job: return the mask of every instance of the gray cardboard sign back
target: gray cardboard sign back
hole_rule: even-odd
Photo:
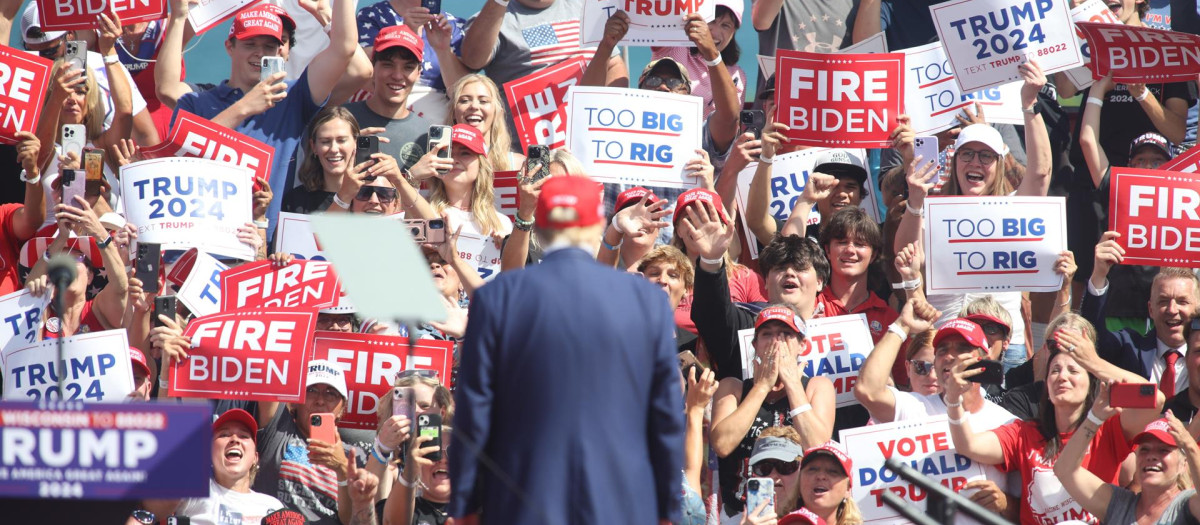
[[[386,218],[345,213],[312,215],[311,227],[321,243],[323,254],[333,265],[345,290],[361,316],[382,320],[418,323],[446,320],[448,315],[440,294],[432,280],[428,262],[402,222]]]

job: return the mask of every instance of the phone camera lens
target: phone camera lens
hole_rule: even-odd
[[[750,480],[747,485],[750,490],[758,490],[759,488],[759,482],[756,480]]]
[[[314,414],[311,418],[311,425],[314,426],[320,426],[322,421],[321,416],[315,415]]]

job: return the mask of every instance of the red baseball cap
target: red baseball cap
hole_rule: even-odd
[[[789,308],[781,306],[770,306],[760,311],[756,319],[755,326],[755,331],[768,321],[781,321],[790,328],[797,332],[802,336],[806,336],[806,324],[802,319]]]
[[[780,518],[777,523],[779,525],[826,525],[825,520],[814,513],[805,508],[800,508]]]
[[[374,53],[378,54],[388,49],[399,46],[411,51],[418,61],[423,61],[424,44],[420,37],[411,29],[407,26],[402,24],[383,28],[376,37],[373,45]]]
[[[850,485],[853,486],[852,467],[852,460],[841,450],[841,446],[837,443],[833,441],[829,441],[821,445],[806,450],[803,458],[801,461],[801,467],[807,465],[811,460],[820,455],[828,455],[834,457],[840,464],[844,472],[850,480]]]
[[[296,24],[294,20],[283,7],[267,2],[263,2],[251,7],[254,9],[263,10],[274,14],[280,18],[286,29],[294,30],[296,28]]]
[[[140,368],[147,376],[151,374],[151,370],[148,366],[145,355],[138,349],[130,346],[129,351],[132,365],[136,368]]]
[[[600,185],[586,176],[575,176],[571,177],[552,177],[545,181],[539,196],[534,218],[540,227],[555,229],[592,226],[604,222],[604,209],[600,191]]]
[[[473,152],[480,155],[486,154],[486,148],[482,133],[472,126],[465,124],[458,124],[453,126],[452,131],[452,142],[466,147]]]
[[[634,203],[639,201],[644,197],[648,197],[650,202],[657,200],[656,195],[650,190],[646,188],[638,186],[633,188],[628,189],[620,193],[617,198],[614,212],[619,211]]]
[[[1169,423],[1164,417],[1153,421],[1146,425],[1143,431],[1136,435],[1132,441],[1135,444],[1140,444],[1144,439],[1149,438],[1156,439],[1170,446],[1178,446],[1176,441],[1169,431]]]
[[[987,348],[986,338],[980,325],[964,318],[956,318],[938,327],[936,336],[934,338],[933,343],[934,349],[944,340],[953,335],[957,335],[965,339],[967,343],[977,348]]]
[[[257,8],[243,10],[236,15],[230,29],[229,35],[238,40],[243,40],[258,36],[270,36],[282,42],[283,28],[283,21],[277,14],[269,10]]]
[[[1004,327],[1011,332],[1011,328],[1010,324],[1005,322],[997,317],[983,313],[975,313],[962,317],[982,326],[982,323],[987,322],[997,324]]]
[[[729,221],[725,213],[721,197],[717,193],[701,188],[695,188],[685,192],[679,196],[674,211],[672,219],[672,224],[678,224],[679,220],[683,217],[684,210],[687,206],[699,201],[703,201],[711,203],[718,211],[723,221]]]
[[[254,416],[242,409],[229,409],[213,422],[212,431],[215,433],[220,427],[229,422],[238,422],[246,426],[250,432],[253,441],[257,441],[258,426]]]

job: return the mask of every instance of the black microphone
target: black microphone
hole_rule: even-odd
[[[47,275],[51,284],[56,288],[56,293],[60,296],[64,293],[66,288],[76,279],[77,275],[76,260],[72,257],[66,254],[59,254],[50,258],[47,268]]]

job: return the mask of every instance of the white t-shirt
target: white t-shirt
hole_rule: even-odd
[[[191,498],[183,500],[176,508],[176,515],[189,517],[192,525],[259,525],[263,517],[270,513],[286,507],[276,497],[256,492],[241,493],[224,488],[210,478],[210,495],[206,498]]]
[[[461,224],[463,233],[475,236],[485,236],[481,230],[481,226],[475,219],[473,215],[470,211],[463,210],[449,206],[445,206],[444,211],[448,217],[449,221],[447,225],[447,236],[452,235]],[[502,237],[511,234],[513,227],[511,219],[504,214],[496,213],[500,220],[501,226],[498,232],[494,232]]]
[[[893,387],[889,386],[895,400],[895,421],[900,421],[947,414],[947,408],[940,394],[923,395],[900,391]],[[984,399],[982,410],[969,414],[971,430],[976,433],[994,429],[1017,419],[1013,414],[996,404]],[[1019,473],[1015,476],[1011,476],[990,465],[981,465],[986,479],[994,482],[1004,492],[1011,495],[1020,495],[1021,483]]]

